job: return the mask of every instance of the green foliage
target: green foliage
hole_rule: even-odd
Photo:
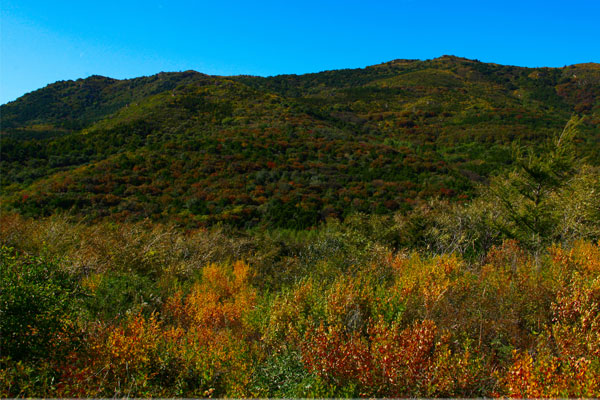
[[[93,294],[88,297],[85,302],[85,306],[91,313],[92,317],[104,320],[110,320],[117,317],[123,317],[130,313],[138,313],[142,311],[149,315],[153,311],[159,308],[161,301],[160,292],[154,282],[148,276],[141,276],[134,273],[108,273],[92,278],[100,282],[89,282],[93,284]]]
[[[572,118],[560,134],[555,136],[544,152],[535,152],[530,148],[525,152],[518,150],[516,157],[516,169],[506,177],[493,180],[488,189],[499,202],[501,212],[497,221],[497,226],[509,237],[517,239],[532,249],[540,249],[556,240],[554,233],[561,222],[562,209],[557,209],[556,194],[570,182],[578,168],[573,143],[577,125],[581,123],[581,119]]]
[[[57,375],[50,360],[39,359],[34,362],[15,361],[8,357],[1,356],[0,359],[0,395],[4,398],[13,397],[17,398],[21,397],[52,396],[56,391]]]
[[[427,61],[399,60],[362,69],[334,71],[297,76],[259,77],[211,77],[189,71],[121,81],[96,76],[75,82],[58,82],[2,107],[3,123],[0,164],[2,206],[33,217],[65,212],[94,221],[105,219],[127,221],[149,218],[155,221],[173,221],[189,227],[208,226],[221,223],[241,228],[306,229],[331,218],[342,219],[354,213],[387,214],[409,211],[418,201],[438,197],[454,201],[474,195],[476,185],[505,170],[512,163],[511,146],[516,140],[536,152],[542,150],[541,140],[562,126],[574,111],[585,115],[575,146],[578,155],[588,155],[591,165],[598,165],[598,81],[593,66],[574,66],[562,69],[532,69],[491,65],[451,56]]]
[[[277,353],[268,355],[263,363],[259,365],[255,371],[252,385],[255,386],[257,397],[281,398],[304,397],[312,397],[327,396],[326,388],[316,375],[312,374],[304,368],[300,352],[285,350]]]
[[[47,259],[32,257],[21,254],[13,249],[2,246],[0,250],[0,325],[0,345],[3,357],[8,357],[16,361],[26,361],[43,359],[62,350],[56,340],[62,335],[68,336],[73,327],[80,305],[77,299],[82,295],[76,281],[55,262]]]
[[[554,136],[541,151],[530,148],[520,148],[515,151],[515,165],[512,171],[493,177],[489,185],[480,185],[478,196],[468,203],[451,203],[439,199],[420,204],[407,213],[395,217],[400,238],[399,246],[416,247],[438,254],[458,252],[470,258],[478,258],[487,253],[491,247],[507,239],[516,239],[532,251],[540,251],[552,243],[571,244],[578,239],[597,241],[600,237],[599,217],[600,199],[597,193],[600,180],[599,168],[585,165],[581,159],[576,159],[574,147],[576,129],[582,120],[574,117],[560,134]]]

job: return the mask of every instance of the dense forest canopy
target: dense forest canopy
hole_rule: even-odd
[[[449,56],[431,60],[398,60],[365,68],[263,78],[247,76],[217,77],[191,71],[124,80],[93,76],[86,79],[58,82],[2,106],[1,187],[2,206],[34,217],[64,211],[93,220],[104,219],[131,221],[149,218],[158,221],[174,221],[191,228],[222,223],[239,227],[308,228],[330,218],[342,218],[357,212],[384,214],[409,211],[420,200],[439,197],[458,202],[472,197],[475,187],[514,164],[513,143],[537,149],[575,114],[584,116],[576,139],[578,152],[593,165],[599,164],[600,65],[583,64],[560,68],[525,68],[490,64]]]

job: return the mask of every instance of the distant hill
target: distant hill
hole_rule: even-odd
[[[2,207],[33,216],[66,211],[93,219],[106,218],[121,220],[147,218],[176,221],[191,227],[221,222],[242,227],[262,226],[296,228],[307,228],[328,217],[342,217],[352,212],[387,213],[410,209],[417,200],[435,196],[457,199],[469,198],[475,185],[512,164],[511,145],[537,146],[562,127],[573,113],[585,116],[578,138],[580,155],[593,164],[600,164],[600,64],[588,63],[559,68],[528,68],[491,64],[450,56],[429,60],[397,60],[365,68],[263,78],[250,76],[218,77],[190,71],[124,80],[95,76],[75,81],[56,82],[1,107],[0,168]]]

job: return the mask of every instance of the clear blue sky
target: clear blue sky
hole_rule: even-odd
[[[525,66],[562,66],[575,63],[600,61],[600,0],[576,0],[430,1],[426,0],[368,1],[287,0],[281,1],[185,1],[169,0],[121,1],[0,0],[1,13],[0,60],[0,104],[58,80],[75,79],[97,74],[118,78],[128,78],[165,71],[195,70],[209,74],[226,75],[242,74],[267,75],[314,72],[331,69],[362,67],[399,58],[429,59],[448,54],[498,63]]]

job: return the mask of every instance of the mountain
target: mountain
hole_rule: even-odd
[[[483,63],[450,55],[431,60],[397,60],[364,68],[270,77],[236,76],[230,77],[210,76],[190,71],[124,80],[95,76],[75,81],[56,82],[1,107],[0,166],[2,208],[36,216],[65,211],[94,220],[104,218],[123,220],[146,218],[175,221],[188,226],[202,226],[221,222],[242,227],[261,226],[307,228],[328,217],[343,217],[353,212],[388,213],[410,209],[416,201],[437,195],[458,201],[469,197],[477,184],[511,166],[514,145],[540,147],[546,139],[561,129],[573,113],[585,117],[577,138],[579,154],[592,164],[600,164],[600,64],[589,63],[557,68],[529,68]]]

